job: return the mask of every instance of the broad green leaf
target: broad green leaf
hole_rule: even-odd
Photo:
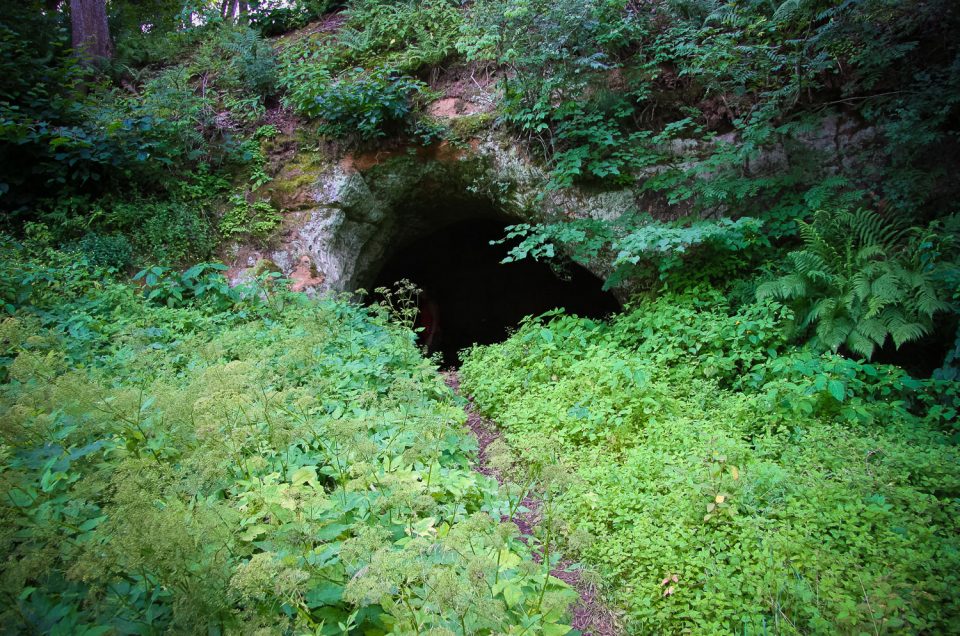
[[[846,396],[846,387],[840,380],[831,380],[828,384],[828,389],[831,395],[838,401],[843,402]]]

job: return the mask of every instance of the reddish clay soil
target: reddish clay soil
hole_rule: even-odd
[[[578,592],[579,599],[572,609],[572,626],[586,636],[615,636],[619,633],[617,615],[602,603],[596,587],[583,580],[579,569],[571,569],[572,561],[562,559],[551,571],[551,575],[566,582]],[[468,398],[466,426],[477,439],[479,448],[476,471],[495,479],[502,485],[508,477],[490,467],[487,448],[503,435],[495,423],[479,415],[471,397],[463,396]],[[517,525],[526,542],[533,541],[533,531],[540,521],[540,501],[533,496],[527,496],[521,504],[528,512],[522,512],[509,520]],[[457,371],[444,372],[445,382],[456,394],[461,395]],[[542,555],[535,550],[534,557],[539,563]]]
[[[269,108],[266,112],[263,118],[263,123],[274,125],[283,135],[292,136],[296,130],[302,123],[294,112],[278,104]]]
[[[290,279],[294,282],[290,285],[290,290],[294,292],[302,292],[320,285],[324,282],[325,277],[317,272],[312,260],[309,256],[304,255],[299,258],[298,264],[294,270],[290,275]]]

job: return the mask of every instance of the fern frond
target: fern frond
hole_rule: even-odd
[[[864,301],[871,295],[872,283],[871,278],[867,271],[861,270],[855,273],[851,281],[851,289],[854,294],[859,300]]]
[[[804,278],[796,274],[789,274],[776,280],[763,283],[758,286],[756,294],[758,300],[774,299],[779,300],[791,300],[805,297],[807,294],[807,285]]]
[[[822,321],[817,325],[816,334],[819,341],[823,347],[832,351],[836,351],[846,340],[853,327],[853,323],[848,319],[844,317],[833,317],[835,318]]]
[[[865,263],[873,259],[882,258],[887,255],[887,250],[881,244],[872,244],[861,247],[857,250],[854,260],[861,263]]]
[[[860,245],[865,246],[877,246],[890,251],[902,243],[906,229],[898,222],[885,219],[874,211],[861,208],[849,215],[848,220],[851,232],[856,236]]]
[[[798,273],[813,280],[817,280],[827,282],[830,278],[830,268],[826,261],[818,254],[807,250],[803,250],[790,253],[788,257],[792,262]]]
[[[874,342],[863,334],[858,329],[854,329],[848,335],[845,344],[849,350],[867,359],[871,358],[874,352],[875,348]],[[882,339],[881,342],[876,344],[882,344]]]
[[[930,286],[924,286],[918,289],[914,300],[914,304],[918,312],[931,319],[937,313],[950,310],[950,305],[946,302],[937,297],[935,290]]]
[[[881,297],[877,296],[869,296],[866,300],[866,309],[863,313],[864,319],[871,319],[879,315],[879,314],[890,302]]]
[[[877,318],[869,318],[858,322],[856,331],[878,345],[882,345],[889,334],[889,332],[883,321]]]
[[[799,231],[800,235],[807,247],[806,252],[815,254],[826,263],[829,263],[828,269],[837,270],[845,260],[840,253],[831,243],[816,227],[817,219],[821,219],[825,217],[825,213],[818,213],[813,224],[798,221]]]
[[[815,321],[821,321],[829,319],[837,314],[837,299],[827,297],[821,299],[813,304],[805,318],[805,326]]]
[[[705,18],[704,22],[704,26],[708,26],[712,24],[735,29],[744,27],[749,24],[749,17],[739,12],[735,4],[731,3],[727,3],[718,7]]]
[[[893,272],[888,271],[873,281],[870,287],[871,294],[887,303],[898,303],[904,301],[906,294],[901,278]]]
[[[778,6],[774,12],[772,18],[774,22],[779,23],[789,22],[802,6],[804,0],[786,0]]]
[[[902,344],[920,339],[930,331],[930,325],[915,321],[911,321],[899,308],[887,308],[881,313],[880,318],[888,329],[896,347],[899,348]]]
[[[908,245],[915,245],[918,228],[905,229],[902,223],[890,220],[873,211],[861,209],[854,212],[815,212],[812,222],[797,221],[804,248],[787,254],[791,273],[763,286],[763,293],[758,295],[791,301],[800,327],[804,330],[814,327],[816,345],[836,351],[843,343],[852,352],[869,358],[890,336],[898,347],[904,343],[917,340],[931,331],[933,315],[951,308],[938,289],[937,278],[944,274],[930,258],[908,253]]]

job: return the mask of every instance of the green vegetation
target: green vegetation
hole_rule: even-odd
[[[453,53],[456,36],[462,20],[460,12],[446,0],[386,3],[361,0],[351,4],[346,13],[346,22],[335,35],[323,34],[304,37],[285,48],[281,82],[287,91],[285,102],[300,114],[321,120],[321,130],[330,136],[363,141],[407,131],[415,134],[417,122],[414,98],[426,88],[425,84],[410,75],[423,68],[443,62]]]
[[[0,632],[102,634],[198,633],[576,635],[570,608],[577,592],[548,572],[573,560],[632,634],[960,634],[960,385],[960,12],[953,0],[662,0],[253,0],[23,1],[0,11],[0,488]],[[504,264],[530,259],[587,265],[627,302],[624,312],[600,323],[556,311],[527,319],[502,343],[468,350],[461,369],[464,392],[505,432],[483,455],[508,480],[502,486],[475,471],[477,441],[464,429],[464,401],[452,393],[416,341],[417,281],[377,290],[381,303],[363,308],[353,297],[297,295],[272,263],[239,285],[220,262],[248,247],[265,254],[296,228],[316,171],[360,150],[399,154],[404,165],[472,152],[473,137],[482,140],[470,178],[499,147],[540,169],[494,175],[446,198],[468,210],[511,200],[530,204],[501,241]],[[538,500],[537,523],[526,536],[507,520],[524,511],[528,495]],[[105,14],[94,29],[84,23],[92,6]],[[389,161],[365,176],[391,180]]]
[[[423,83],[406,76],[396,76],[393,72],[380,69],[368,74],[360,68],[346,73],[333,82],[318,81],[310,86],[310,93],[300,111],[307,115],[319,117],[324,121],[321,128],[326,133],[339,137],[357,136],[361,141],[386,136],[387,132],[396,132],[396,124],[403,121],[411,110],[411,97],[423,90]]]
[[[572,591],[533,562],[514,525],[498,522],[509,504],[493,482],[468,467],[477,442],[462,429],[463,410],[414,345],[412,331],[389,322],[384,311],[362,309],[335,298],[316,303],[281,290],[267,277],[248,289],[228,288],[215,267],[200,265],[177,277],[157,268],[144,272],[145,297],[132,287],[108,281],[110,273],[54,251],[31,255],[8,243],[3,246],[2,290],[9,317],[3,320],[0,399],[0,479],[3,483],[0,592],[4,599],[0,622],[4,630],[79,633],[197,632],[270,629],[294,633],[392,632],[505,633],[518,624],[550,635],[568,632],[562,623]]]
[[[505,427],[508,442],[526,461],[557,463],[575,475],[574,483],[557,496],[556,509],[573,532],[593,535],[582,557],[599,567],[611,597],[626,609],[631,633],[948,633],[956,630],[960,616],[956,594],[960,530],[957,514],[960,474],[957,469],[956,385],[914,380],[896,367],[861,363],[832,354],[819,355],[784,344],[790,312],[776,303],[751,304],[734,311],[716,290],[700,288],[643,302],[607,325],[565,316],[528,321],[504,344],[471,350],[461,370],[465,388],[485,412]]]
[[[122,40],[111,72],[93,76],[70,55],[63,14],[42,11],[37,2],[22,3],[0,17],[0,34],[17,45],[0,47],[0,64],[5,70],[0,95],[0,190],[3,194],[4,230],[20,234],[25,223],[41,224],[52,245],[66,245],[91,233],[107,236],[125,235],[138,260],[180,265],[209,257],[234,228],[221,236],[217,220],[229,206],[230,196],[251,197],[250,192],[263,184],[262,160],[254,135],[267,101],[276,91],[276,62],[273,48],[248,26],[211,23],[185,28],[173,17],[174,31],[141,33]],[[117,11],[138,11],[118,2]],[[165,7],[176,15],[183,7]],[[151,24],[151,15],[137,16]]]
[[[759,286],[758,298],[771,297],[793,301],[800,315],[801,329],[816,324],[813,346],[836,351],[842,345],[855,354],[871,358],[876,346],[882,346],[889,336],[898,348],[906,342],[917,340],[930,332],[936,314],[951,309],[936,282],[947,275],[955,275],[956,232],[918,231],[916,227],[910,237],[874,213],[862,210],[856,213],[816,214],[811,224],[800,222],[805,248],[788,254],[790,274]],[[946,223],[956,225],[958,219],[952,216]]]
[[[672,202],[688,201],[699,211],[722,205],[739,215],[763,213],[781,221],[797,214],[799,206],[819,208],[861,196],[907,213],[950,200],[943,178],[947,170],[929,151],[951,137],[958,90],[956,31],[958,18],[947,1],[915,5],[881,0],[759,2],[730,3],[673,1],[649,8],[614,0],[482,0],[473,4],[458,47],[468,59],[502,65],[511,71],[503,79],[502,119],[543,149],[559,187],[575,181],[632,182],[635,171],[658,166],[643,187],[666,193]],[[858,143],[840,150],[848,159],[837,173],[823,162],[827,149],[809,143],[823,124],[850,116],[865,133]],[[676,154],[676,142],[700,141],[693,163]]]
[[[730,275],[750,264],[736,253],[770,247],[762,232],[762,221],[748,217],[715,221],[701,220],[679,223],[663,223],[625,213],[614,221],[579,219],[559,224],[513,225],[501,243],[523,238],[518,244],[512,246],[504,262],[512,262],[526,258],[549,259],[557,257],[563,248],[574,261],[586,264],[605,253],[615,255],[612,261],[613,271],[604,285],[611,288],[627,279],[658,280],[670,285],[691,284],[691,277],[717,278]]]

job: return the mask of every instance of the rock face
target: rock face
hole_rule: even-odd
[[[508,223],[533,223],[575,218],[611,219],[639,208],[664,221],[688,215],[690,210],[632,188],[598,191],[573,188],[550,190],[546,173],[526,155],[519,143],[498,136],[489,126],[489,115],[469,103],[449,98],[434,103],[437,116],[447,117],[452,128],[471,141],[459,144],[444,142],[428,147],[394,145],[371,152],[343,152],[331,147],[288,140],[276,151],[275,180],[266,186],[267,194],[285,218],[282,228],[268,248],[239,247],[226,259],[233,262],[229,275],[235,283],[266,267],[292,277],[298,289],[312,293],[326,291],[352,291],[370,286],[387,259],[406,244],[458,221],[492,217]],[[801,142],[842,164],[848,160],[840,150],[868,143],[873,133],[828,119],[823,127]],[[694,161],[704,149],[701,141],[676,140],[670,150],[682,161]],[[746,169],[759,172],[786,163],[785,148],[773,148]],[[601,279],[610,273],[609,262],[599,261],[586,266]],[[614,294],[624,301],[630,290],[613,288]],[[737,143],[732,133],[718,141]]]
[[[239,248],[234,255],[230,275],[234,281],[242,280],[258,269],[273,266],[294,279],[298,288],[307,291],[351,291],[371,285],[384,261],[405,244],[458,221],[480,218],[496,218],[508,223],[545,221],[560,216],[572,218],[610,218],[636,206],[637,199],[631,189],[590,194],[572,189],[561,194],[546,191],[547,176],[515,146],[490,137],[454,147],[446,142],[430,147],[413,147],[334,156],[318,151],[300,151],[280,168],[270,194],[285,216],[283,228],[271,247],[265,249]],[[601,263],[592,270],[600,277],[606,273]]]

